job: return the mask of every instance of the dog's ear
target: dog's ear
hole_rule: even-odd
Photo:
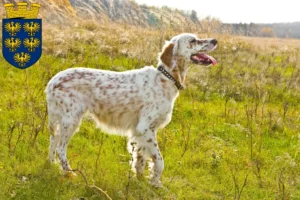
[[[166,44],[164,47],[162,52],[160,56],[160,59],[163,63],[164,64],[170,68],[172,68],[173,51],[174,45],[173,43],[172,43],[168,43],[170,44]]]
[[[179,47],[178,36],[177,36],[173,38],[172,37],[171,41],[174,45],[173,50],[173,55],[177,55]]]

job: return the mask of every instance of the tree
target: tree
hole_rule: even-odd
[[[207,18],[201,20],[200,22],[202,29],[205,33],[216,32],[218,32],[221,24],[223,23],[218,19],[210,16],[205,17]]]
[[[262,27],[261,33],[263,37],[275,37],[276,36],[274,31],[273,28],[269,27],[264,27],[263,29]]]
[[[191,21],[192,21],[197,24],[199,24],[199,20],[197,16],[197,12],[194,10],[193,9],[190,15],[190,17]]]

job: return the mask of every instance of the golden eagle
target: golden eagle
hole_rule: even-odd
[[[36,32],[38,32],[40,28],[40,24],[36,22],[27,22],[23,25],[25,32],[28,32],[29,36],[34,36]]]
[[[26,48],[28,48],[28,51],[31,52],[35,51],[35,47],[36,48],[39,46],[40,42],[40,40],[36,38],[30,37],[32,38],[26,38],[23,43]]]
[[[11,52],[15,52],[17,48],[19,48],[21,44],[21,40],[18,38],[12,38],[14,37],[5,39],[4,43],[7,48],[9,48],[10,53]]]
[[[13,22],[10,22],[6,23],[4,27],[6,32],[9,32],[10,37],[11,36],[15,36],[17,32],[19,32],[21,28],[21,24],[18,22],[16,23],[12,21]]]
[[[20,53],[16,53],[14,56],[15,63],[16,62],[20,65],[18,66],[23,66],[28,62],[30,61],[30,55],[27,53],[22,52]]]

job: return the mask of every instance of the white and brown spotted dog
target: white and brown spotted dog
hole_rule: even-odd
[[[60,72],[49,81],[46,90],[49,118],[50,144],[50,161],[55,162],[55,151],[58,154],[62,167],[66,171],[72,170],[67,159],[67,146],[69,141],[76,131],[85,112],[91,113],[100,127],[108,132],[129,137],[129,143],[128,148],[133,157],[133,161],[132,165],[134,170],[138,175],[142,175],[146,164],[146,160],[150,157],[151,175],[151,183],[156,186],[160,186],[160,177],[164,167],[164,163],[156,139],[157,130],[164,127],[171,121],[173,106],[185,79],[186,73],[191,63],[203,65],[216,64],[216,60],[204,53],[211,51],[217,46],[217,39],[198,39],[194,34],[182,34],[172,38],[164,47],[159,59],[158,68],[151,66],[145,67],[141,69],[119,72],[85,68],[73,68]]]

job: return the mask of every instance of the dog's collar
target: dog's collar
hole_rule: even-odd
[[[174,83],[178,90],[181,90],[185,88],[181,85],[182,84],[178,82],[169,72],[164,69],[163,65],[159,65],[157,69],[169,79],[174,82]]]

